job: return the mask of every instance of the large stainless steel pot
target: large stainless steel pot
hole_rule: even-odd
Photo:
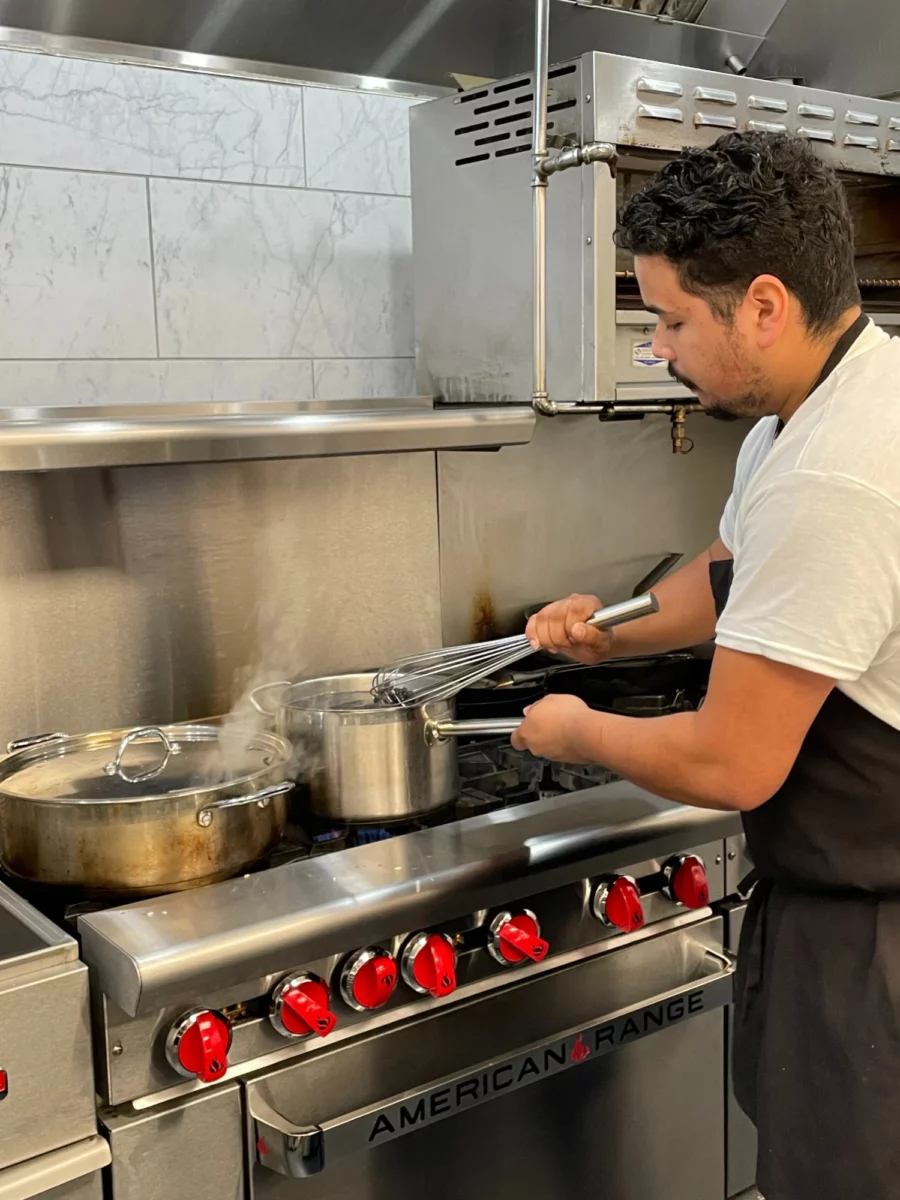
[[[158,894],[230,877],[265,855],[284,833],[293,751],[287,742],[272,732],[206,725],[143,728],[70,737],[59,733],[13,743],[0,765],[0,861],[8,872],[25,880],[95,892]]]
[[[256,688],[252,697],[256,709],[273,719],[277,732],[297,749],[298,777],[309,785],[311,811],[320,818],[356,824],[394,822],[428,815],[454,800],[459,794],[456,750],[449,738],[466,735],[509,735],[522,720],[453,722],[454,705],[450,699],[414,708],[374,703],[371,693],[374,671],[317,678],[298,682],[281,681]]]

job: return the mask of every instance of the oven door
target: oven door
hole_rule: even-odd
[[[437,1007],[420,1019],[320,1053],[256,1077],[245,1085],[254,1200],[413,1200],[459,1200],[498,1200],[547,1195],[582,1200],[722,1200],[724,1193],[724,1045],[722,1008],[732,1000],[732,959],[723,951],[722,920],[711,916],[521,981],[455,1006]]]

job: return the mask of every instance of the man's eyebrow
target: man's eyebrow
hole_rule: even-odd
[[[645,310],[657,316],[662,316],[666,314],[666,310],[664,310],[656,306],[649,304],[644,305]]]

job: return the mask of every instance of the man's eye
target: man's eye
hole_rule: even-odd
[[[681,321],[667,324],[667,329],[673,332],[677,331],[682,327],[683,323]]]

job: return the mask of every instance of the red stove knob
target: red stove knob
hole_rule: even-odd
[[[519,913],[502,912],[495,917],[489,928],[488,950],[497,961],[506,966],[524,963],[527,959],[538,963],[545,959],[549,950],[549,943],[540,937],[540,926],[534,913],[529,910],[523,910]]]
[[[204,1083],[212,1083],[224,1076],[228,1068],[227,1055],[231,1045],[232,1033],[230,1024],[223,1014],[212,1010],[195,1009],[184,1013],[169,1031],[166,1043],[166,1056],[173,1069],[185,1077],[198,1079]]]
[[[272,994],[270,1021],[277,1031],[287,1037],[306,1037],[314,1034],[323,1038],[332,1032],[337,1022],[337,1016],[329,1010],[329,990],[327,984],[316,976],[305,974],[287,978],[280,983]]]
[[[370,947],[355,953],[341,971],[340,988],[342,997],[351,1008],[362,1011],[380,1008],[389,1000],[398,983],[398,970],[396,961],[392,955],[377,947]]]
[[[698,855],[684,855],[671,860],[664,869],[666,880],[666,892],[673,901],[689,909],[703,908],[709,904],[710,896],[708,878],[703,860]]]
[[[449,995],[456,990],[456,953],[451,939],[445,935],[420,933],[413,936],[404,949],[401,966],[404,980],[415,991],[437,998]]]
[[[644,913],[639,890],[635,880],[629,876],[620,876],[600,883],[594,893],[593,908],[594,915],[607,926],[617,928],[625,932],[635,932],[644,926]]]

